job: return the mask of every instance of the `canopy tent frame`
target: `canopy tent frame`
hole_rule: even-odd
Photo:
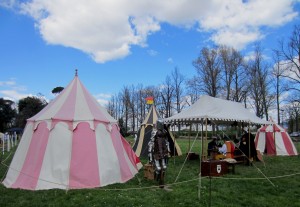
[[[201,185],[201,162],[207,159],[207,153],[203,148],[204,144],[203,129],[203,122],[205,119],[205,126],[206,130],[205,137],[207,140],[207,129],[208,121],[219,123],[233,123],[231,122],[245,123],[248,125],[249,135],[249,144],[250,142],[250,124],[270,124],[270,122],[263,120],[256,116],[245,108],[242,104],[235,102],[220,99],[204,95],[188,109],[165,119],[164,122],[168,124],[178,124],[187,123],[191,125],[194,123],[202,123],[201,137],[201,141],[202,145],[200,149],[201,154],[200,159],[199,185],[198,190],[198,198],[200,199],[201,195],[200,191]],[[241,116],[237,116],[236,113],[242,113]],[[274,184],[271,182],[272,186]],[[250,149],[249,154],[250,156]]]

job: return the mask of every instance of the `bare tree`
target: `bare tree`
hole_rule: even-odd
[[[189,106],[190,105],[194,103],[199,99],[200,93],[197,86],[198,81],[196,80],[199,78],[195,77],[191,79],[188,79],[186,82],[186,87],[187,85],[186,89],[187,91],[186,93],[188,98],[185,100],[185,104]]]
[[[238,69],[242,66],[243,60],[243,58],[241,54],[233,48],[230,48],[224,45],[219,47],[220,55],[220,63],[223,75],[223,80],[225,87],[226,95],[226,99],[229,100],[233,100],[237,99],[238,93],[239,92],[234,90],[233,85],[235,82],[235,86],[237,90],[240,88],[237,81],[239,77],[235,76],[238,74]],[[237,80],[236,81],[236,82],[233,81]]]
[[[176,67],[172,73],[172,79],[174,86],[174,91],[175,101],[176,109],[177,113],[180,113],[184,105],[183,98],[183,92],[184,92],[183,88],[184,80],[184,76],[181,74],[180,73],[177,67]]]
[[[276,51],[281,59],[281,65],[282,63],[285,71],[285,72],[280,75],[285,78],[286,78],[290,81],[289,85],[288,90],[300,92],[300,25],[296,25],[288,42],[287,43],[283,41],[284,40],[279,41],[279,49],[277,50]],[[300,100],[295,100],[299,102],[300,102]]]
[[[130,112],[130,104],[131,106],[130,100],[131,102],[130,97],[130,91],[128,86],[127,86],[123,88],[122,95],[122,103],[124,107],[124,112],[123,117],[125,117],[125,129],[126,133],[128,131],[128,127]]]
[[[138,84],[137,89],[137,106],[138,104],[137,109],[137,127],[141,127],[140,126],[145,118],[145,107],[146,105],[145,100],[146,96],[145,95],[145,91],[142,84]]]
[[[109,101],[107,105],[107,110],[108,112],[113,118],[117,119],[117,112],[116,108],[117,109],[116,105],[117,105],[116,97],[114,96],[112,96]]]
[[[217,96],[221,87],[221,78],[220,59],[218,54],[218,50],[216,47],[211,49],[205,47],[201,51],[199,56],[195,61],[194,59],[193,64],[196,69],[197,75],[193,78],[193,82],[197,88],[198,85],[199,91],[200,91],[213,97]]]
[[[249,83],[248,80],[247,66],[245,64],[244,60],[243,59],[242,65],[235,71],[233,83],[233,88],[232,86],[234,93],[232,101],[240,102],[244,101],[245,107],[246,109],[247,107],[247,103],[246,105],[248,90]]]
[[[130,89],[129,87],[129,107],[130,111],[131,125],[131,129],[134,133],[135,132],[136,124],[137,114],[138,108],[137,110],[138,102],[138,94],[136,90],[134,85],[131,85]]]
[[[291,131],[300,131],[300,103],[296,101],[291,101],[288,108],[289,118],[289,129],[291,129]]]
[[[282,76],[284,73],[283,67],[281,65],[280,56],[278,51],[274,50],[273,58],[275,63],[273,67],[273,72],[272,70],[273,77],[273,81],[274,87],[276,91],[275,93],[276,101],[277,119],[277,123],[280,124],[284,121],[280,119],[280,114],[283,114],[283,109],[280,108],[281,101],[280,99],[283,92],[285,92],[287,87],[284,82],[285,82],[284,78]]]
[[[159,109],[160,114],[164,117],[169,117],[171,116],[172,102],[174,94],[175,89],[172,83],[170,76],[167,76],[164,82],[160,88],[160,96],[162,101],[162,105]]]
[[[268,121],[268,110],[272,102],[273,97],[271,96],[269,92],[268,71],[268,66],[263,59],[262,50],[259,44],[256,44],[254,54],[254,58],[248,62],[248,66],[249,82],[250,83],[248,87],[250,91],[250,95],[252,99],[254,102],[254,106],[256,113],[257,116],[262,118],[264,114],[265,116]]]

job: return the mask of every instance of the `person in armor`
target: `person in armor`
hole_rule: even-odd
[[[159,119],[156,123],[156,124],[152,131],[151,138],[148,144],[148,152],[149,162],[154,165],[155,168],[156,178],[160,180],[160,176],[164,173],[167,168],[167,164],[170,151],[168,139],[167,135],[167,131],[164,128],[163,120]]]

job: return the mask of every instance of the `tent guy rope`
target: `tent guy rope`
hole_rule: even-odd
[[[97,188],[97,190],[110,191],[122,191],[135,190],[154,189],[160,189],[159,186],[155,185],[152,186],[144,187],[121,188],[123,189],[111,188]],[[212,179],[234,180],[265,180],[266,178],[259,177],[253,178],[249,178],[225,177],[212,177]],[[178,182],[174,182],[170,184],[164,185],[167,186],[174,186],[199,180],[200,179],[208,179],[209,177],[207,176],[205,177],[203,177],[199,178],[199,177],[192,179]],[[296,176],[300,175],[300,172],[298,173],[289,174],[285,175],[275,176],[268,177],[268,179],[280,179],[289,177]],[[38,178],[40,179],[38,180],[43,180],[41,181],[52,183],[53,182]],[[9,168],[9,166],[2,162],[1,165],[5,166],[5,167]],[[54,184],[63,185],[63,186],[72,187],[59,183],[54,183]],[[31,177],[33,176],[27,175],[25,175]],[[272,186],[276,187],[275,185]]]

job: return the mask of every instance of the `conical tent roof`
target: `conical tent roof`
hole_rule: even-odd
[[[40,112],[28,120],[20,143],[16,151],[5,179],[2,183],[7,187],[33,190],[59,188],[62,189],[74,189],[99,187],[115,183],[123,183],[134,177],[141,165],[140,161],[124,138],[121,136],[116,120],[111,117],[104,108],[100,106],[90,93],[86,89],[80,81],[76,73],[75,77],[72,81],[63,91]]]
[[[160,117],[157,111],[155,106],[153,104],[150,109],[138,132],[137,138],[133,146],[133,149],[138,157],[147,157],[148,155],[148,144],[150,140],[151,136],[151,133],[154,125]],[[182,152],[173,135],[165,125],[165,129],[167,132],[167,134],[171,152],[171,156],[183,155],[182,154]]]
[[[153,126],[160,117],[159,116],[155,106],[153,105],[152,105],[147,115],[142,124],[143,125],[149,125]]]
[[[259,128],[256,134],[255,141],[255,145],[257,150],[268,155],[296,155],[298,154],[296,149],[289,135],[284,128],[283,128],[279,125],[273,122],[273,124],[271,125],[266,125]]]
[[[57,98],[52,101],[40,112],[27,120],[37,122],[42,121],[53,121],[57,120],[64,121],[71,121],[75,123],[82,121],[97,121],[107,123],[117,123],[117,121],[112,117],[107,112],[87,90],[81,82],[77,76],[76,76],[67,87],[61,92]]]

